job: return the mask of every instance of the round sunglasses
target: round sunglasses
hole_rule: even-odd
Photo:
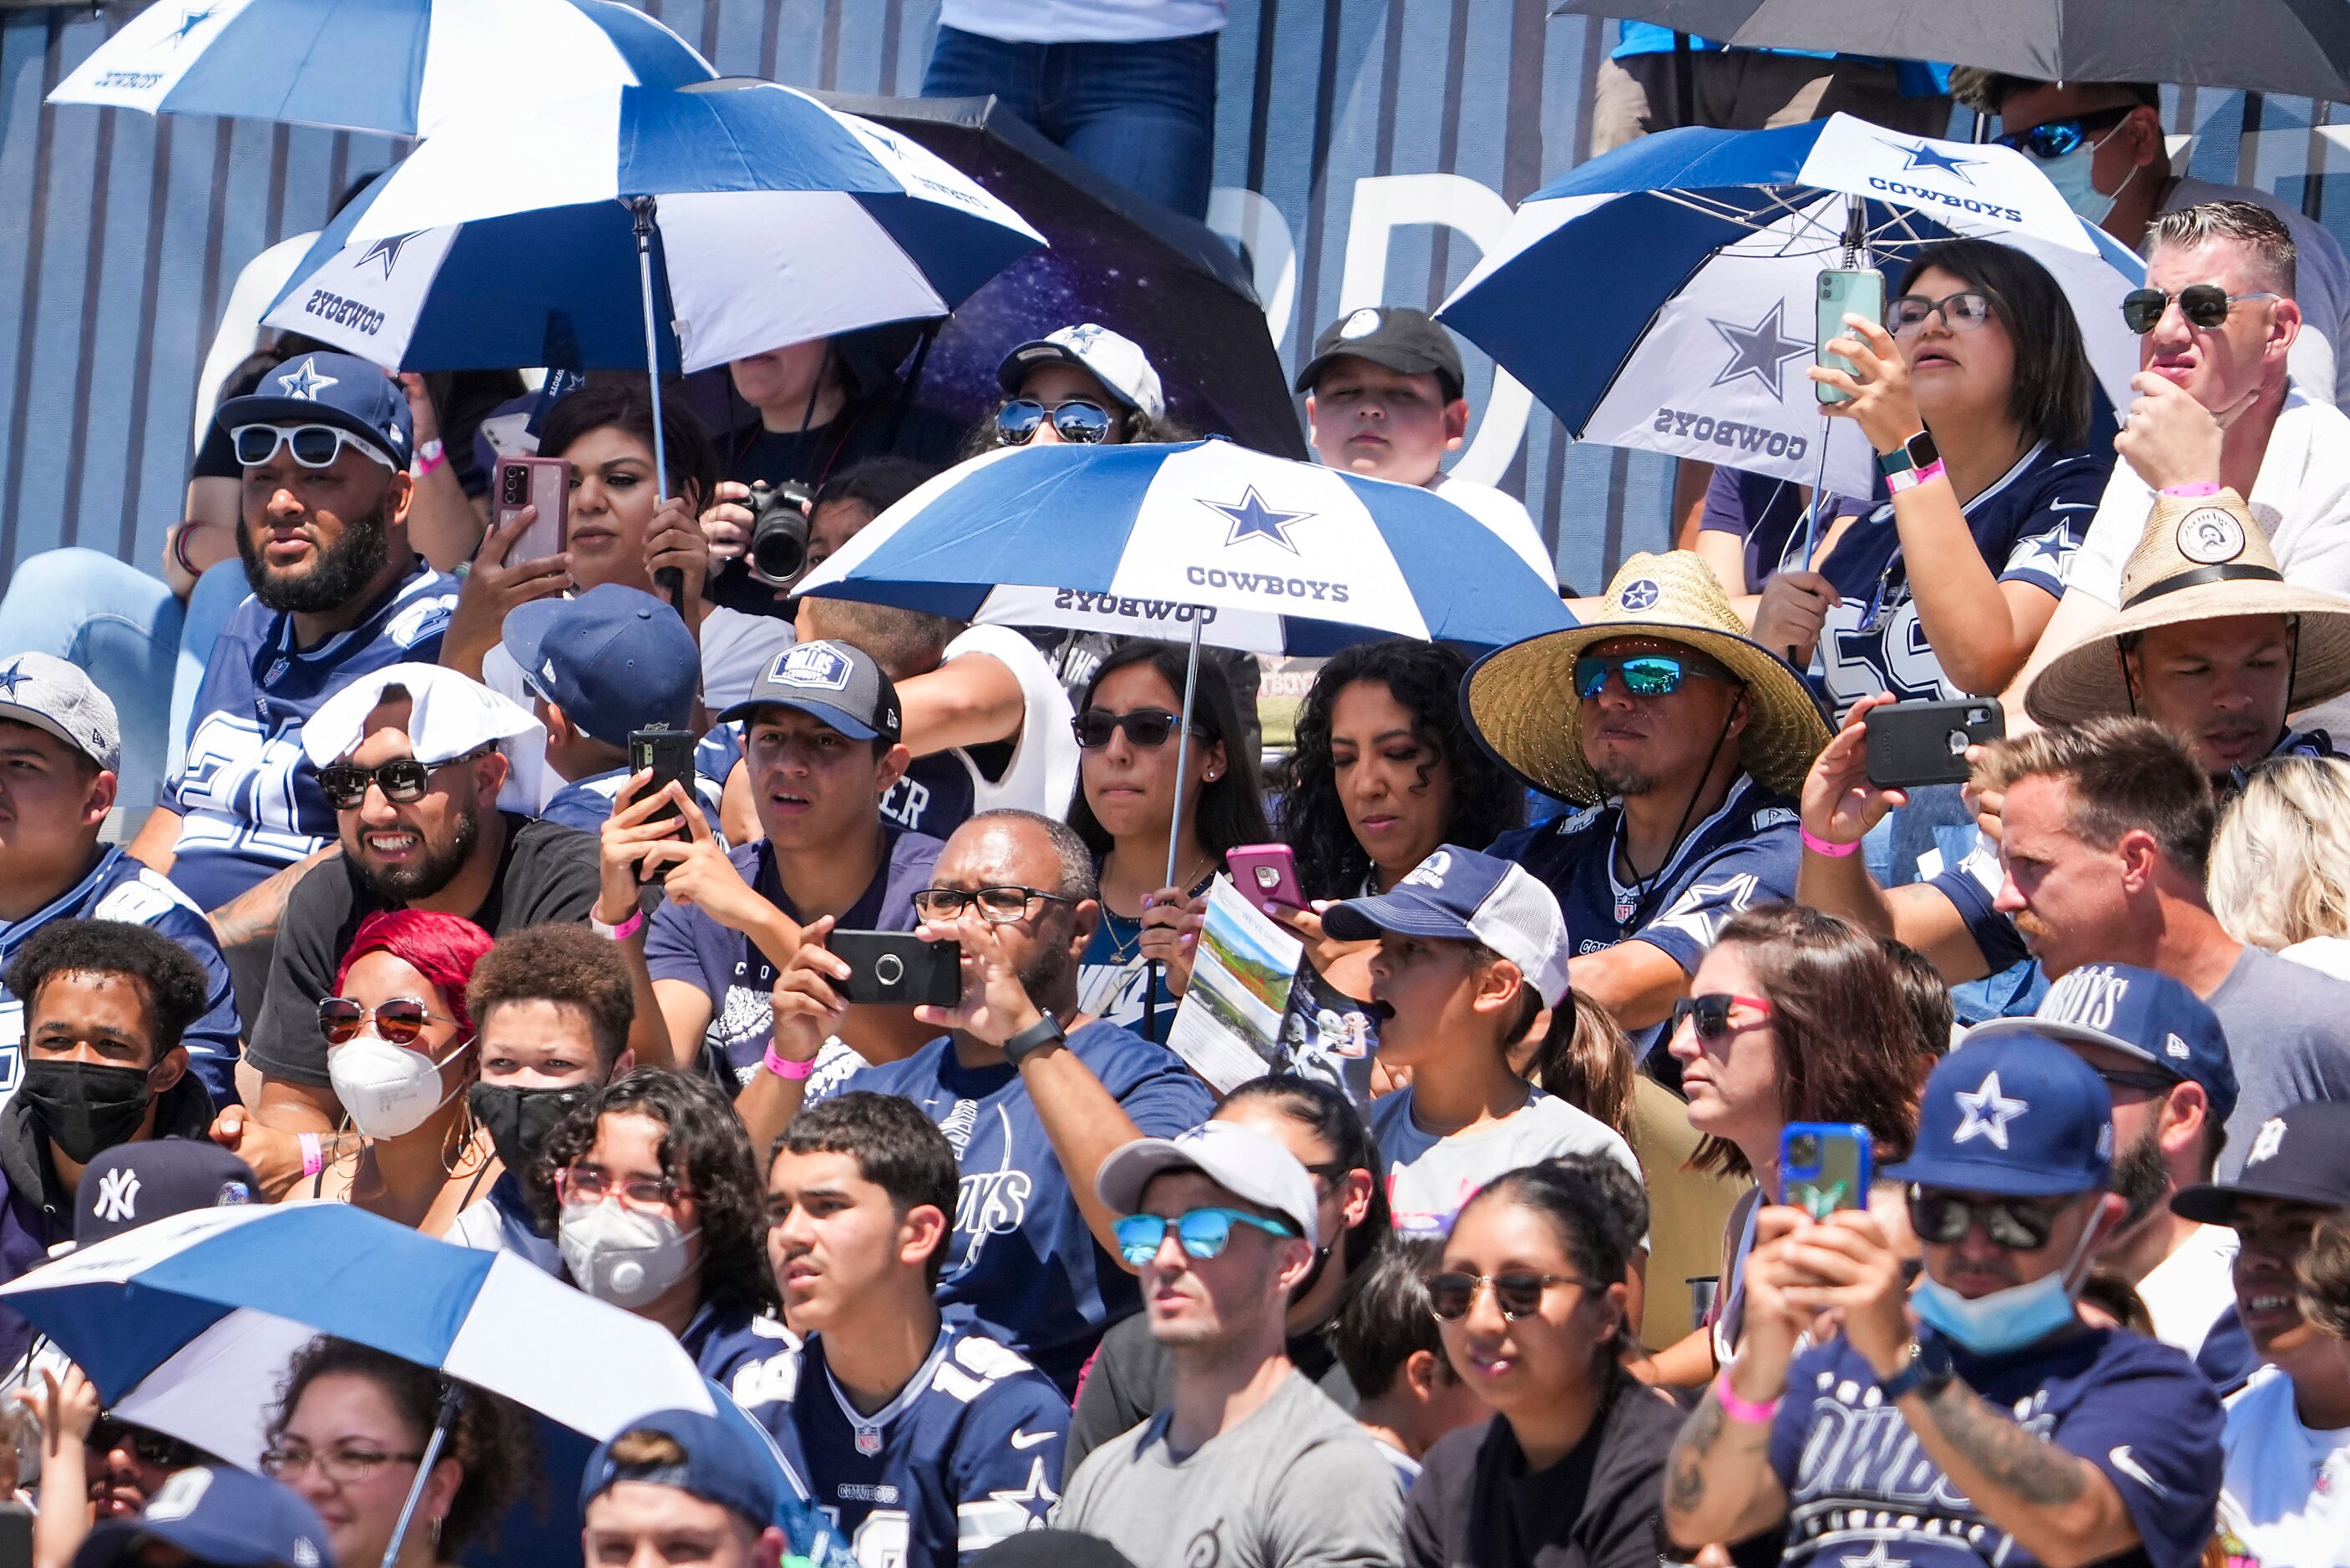
[[[390,998],[371,1010],[348,996],[323,997],[317,1007],[320,1030],[328,1045],[339,1045],[358,1036],[372,1018],[375,1033],[385,1041],[397,1045],[409,1045],[420,1037],[428,1021],[454,1023],[458,1021],[431,1012],[421,999],[404,997]]]
[[[1490,1287],[1505,1320],[1513,1321],[1538,1314],[1545,1290],[1555,1285],[1588,1286],[1582,1278],[1513,1269],[1490,1277],[1458,1272],[1440,1272],[1423,1279],[1433,1314],[1441,1321],[1455,1322],[1466,1317],[1479,1290]]]
[[[1584,701],[1597,698],[1611,674],[1617,675],[1628,693],[1634,697],[1653,698],[1672,695],[1689,677],[1731,681],[1733,678],[1719,667],[1680,654],[1644,653],[1616,656],[1586,654],[1575,659],[1572,677],[1575,692]]]
[[[2259,298],[2280,298],[2272,291],[2257,291],[2230,296],[2218,285],[2195,283],[2173,294],[2148,287],[2131,291],[2124,296],[2121,306],[2128,328],[2141,337],[2155,330],[2172,299],[2176,299],[2185,318],[2192,327],[2206,330],[2217,328],[2227,320],[2232,303]]]
[[[1913,1230],[1921,1241],[1940,1245],[1955,1244],[1963,1239],[1978,1220],[1988,1237],[1997,1246],[2012,1251],[2034,1251],[2047,1244],[2055,1220],[2071,1199],[2033,1199],[2022,1198],[1984,1198],[1913,1188],[1908,1203]]]
[[[1122,1258],[1139,1269],[1154,1259],[1171,1228],[1184,1254],[1195,1260],[1213,1260],[1226,1250],[1235,1224],[1245,1224],[1284,1240],[1300,1235],[1295,1227],[1286,1222],[1269,1220],[1234,1209],[1213,1207],[1192,1210],[1172,1219],[1152,1214],[1135,1214],[1119,1217],[1113,1228]]]
[[[1107,747],[1114,733],[1123,731],[1131,745],[1143,748],[1163,747],[1182,725],[1179,715],[1160,710],[1143,707],[1120,715],[1100,708],[1089,708],[1073,719],[1072,727],[1077,745],[1086,751]],[[1202,732],[1193,726],[1191,733],[1200,737]]]
[[[1742,1028],[1754,1026],[1772,1015],[1773,1009],[1768,1000],[1732,993],[1707,993],[1681,998],[1675,1002],[1667,1029],[1667,1038],[1677,1033],[1685,1020],[1691,1023],[1696,1038],[1703,1042],[1720,1041]],[[1733,1025],[1729,1015],[1733,1005],[1753,1009],[1762,1016],[1750,1024]]]
[[[995,421],[998,436],[1006,445],[1027,445],[1048,418],[1061,441],[1074,444],[1098,444],[1107,440],[1112,418],[1101,405],[1087,400],[1072,400],[1049,407],[1034,399],[1014,399],[999,410]]]

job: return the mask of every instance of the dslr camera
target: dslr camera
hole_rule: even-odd
[[[753,483],[744,504],[754,514],[745,554],[752,575],[775,587],[787,587],[801,575],[806,566],[815,491],[799,482],[787,480],[776,486],[762,482]]]

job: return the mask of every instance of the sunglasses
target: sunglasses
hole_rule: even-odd
[[[2025,130],[2004,134],[1993,139],[1997,145],[2018,151],[2043,161],[2053,161],[2071,153],[2095,133],[2119,124],[2140,106],[2133,104],[2095,111],[2074,118],[2050,121]]]
[[[1626,691],[1634,697],[1651,698],[1672,695],[1688,677],[1726,680],[1733,679],[1719,668],[1680,655],[1654,653],[1617,656],[1586,655],[1577,658],[1572,670],[1575,692],[1584,701],[1597,698],[1611,673],[1618,676]]]
[[[1774,1012],[1771,1003],[1764,999],[1731,993],[1709,993],[1681,998],[1675,1002],[1667,1031],[1667,1038],[1677,1033],[1685,1020],[1691,1023],[1696,1038],[1706,1043],[1724,1039],[1741,1028],[1756,1026],[1762,1020],[1746,1024],[1733,1024],[1729,1014],[1733,1005],[1753,1009],[1765,1020]]]
[[[317,471],[329,468],[345,448],[359,452],[379,464],[397,468],[379,449],[352,432],[327,424],[281,425],[257,424],[238,427],[230,433],[236,461],[243,466],[255,467],[269,463],[282,448],[290,447],[295,462],[301,467]]]
[[[1882,323],[1896,338],[1916,336],[1922,331],[1929,317],[1939,313],[1947,328],[1954,333],[1977,331],[1993,317],[1991,296],[1981,290],[1969,289],[1933,301],[1918,295],[1904,295],[1888,304]]]
[[[1185,1255],[1197,1260],[1213,1260],[1226,1250],[1235,1224],[1245,1224],[1284,1240],[1301,1234],[1293,1225],[1228,1208],[1211,1207],[1192,1210],[1172,1219],[1152,1214],[1131,1214],[1118,1219],[1113,1230],[1125,1262],[1139,1268],[1155,1258],[1171,1227]]]
[[[2186,1080],[2181,1077],[2157,1072],[2146,1072],[2117,1069],[2096,1068],[2097,1076],[2110,1085],[2137,1090],[2154,1095],[2167,1095],[2169,1090]]]
[[[1545,1289],[1555,1285],[1587,1285],[1581,1278],[1526,1271],[1510,1271],[1490,1277],[1457,1272],[1440,1272],[1423,1279],[1433,1314],[1440,1321],[1455,1322],[1466,1317],[1479,1290],[1489,1286],[1505,1320],[1513,1321],[1538,1314]]]
[[[480,759],[494,748],[485,746],[466,754],[440,763],[427,763],[413,758],[397,758],[369,769],[351,763],[334,763],[317,770],[320,786],[331,805],[339,811],[360,807],[371,782],[391,805],[412,804],[428,794],[431,774],[435,769]]]
[[[2139,288],[2125,295],[2121,308],[2129,329],[2141,336],[2150,333],[2159,323],[2172,299],[2176,299],[2186,320],[2195,327],[2207,330],[2219,327],[2227,320],[2232,303],[2251,299],[2280,297],[2272,291],[2259,291],[2228,296],[2219,285],[2195,284],[2179,290],[2175,296],[2155,288]]]
[[[389,999],[371,1010],[362,1007],[356,1000],[338,995],[322,998],[317,1010],[320,1031],[329,1045],[339,1045],[358,1036],[372,1018],[376,1034],[394,1045],[408,1045],[419,1038],[428,1022],[454,1023],[458,1021],[432,1013],[421,999],[403,997]]]
[[[2033,1251],[2046,1245],[2055,1221],[2070,1199],[1986,1199],[1913,1188],[1908,1205],[1912,1227],[1920,1241],[1943,1245],[1959,1243],[1979,1220],[1992,1243],[2012,1251]]]
[[[1182,725],[1179,716],[1162,710],[1144,708],[1119,714],[1091,707],[1073,719],[1072,728],[1079,748],[1091,750],[1107,747],[1115,732],[1123,731],[1131,745],[1145,748],[1162,747]],[[1191,732],[1196,736],[1201,733],[1195,726]]]
[[[1111,427],[1111,415],[1098,404],[1087,400],[1071,400],[1050,407],[1032,399],[1015,399],[1006,403],[996,414],[997,435],[1007,444],[1016,446],[1027,444],[1048,418],[1061,441],[1075,444],[1098,444],[1107,440]]]
[[[182,1469],[203,1462],[203,1458],[190,1444],[163,1433],[124,1422],[109,1414],[100,1416],[91,1427],[84,1446],[100,1455],[123,1448],[140,1462],[160,1469]]]

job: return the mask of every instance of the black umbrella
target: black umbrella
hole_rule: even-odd
[[[1173,420],[1201,434],[1221,433],[1242,444],[1295,460],[1307,455],[1291,391],[1246,272],[1230,244],[1202,224],[1128,192],[1051,142],[993,98],[921,99],[816,93],[830,107],[868,119],[920,144],[987,187],[1045,234],[1051,246],[1017,262],[971,296],[948,319],[921,364],[917,404],[968,425],[1000,398],[995,370],[1010,348],[1062,327],[1091,320],[1131,337],[1147,351],[1162,379]]]
[[[2342,0],[1565,0],[1552,15],[1597,16],[1658,23],[1743,47],[1841,51],[1851,55],[1964,63],[2041,80],[2172,82],[2350,101],[2350,5]]]

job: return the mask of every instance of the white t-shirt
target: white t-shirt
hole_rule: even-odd
[[[2350,1429],[2312,1431],[2296,1416],[2293,1381],[2278,1368],[2270,1366],[2257,1372],[2242,1390],[2228,1402],[2222,1438],[2223,1470],[2218,1524],[2231,1568],[2338,1568],[2350,1563]]]
[[[1023,633],[1006,626],[981,625],[969,628],[946,646],[941,666],[967,654],[993,656],[1012,672],[1024,696],[1024,715],[1010,762],[996,779],[989,780],[967,753],[958,749],[946,753],[957,760],[970,777],[972,793],[972,815],[1004,808],[1024,809],[1056,818],[1064,817],[1077,780],[1078,752],[1072,729],[1074,712],[1069,699],[1045,657]]]
[[[2233,1230],[2223,1226],[2199,1225],[2189,1239],[2148,1272],[2135,1287],[2153,1320],[2155,1337],[2192,1357],[2198,1355],[2214,1322],[2236,1303],[2230,1272],[2239,1241]]]
[[[2316,970],[2335,979],[2350,981],[2350,940],[2340,937],[2314,937],[2293,943],[2279,950],[2279,957]]]
[[[1228,23],[1228,0],[942,0],[940,16],[941,26],[1003,41],[1030,43],[1135,42],[1188,36],[1221,31]]]
[[[234,283],[218,327],[199,372],[192,437],[193,448],[200,449],[210,431],[222,382],[258,346],[261,316],[286,283],[318,235],[317,230],[295,234],[264,250],[244,265]]]
[[[1425,487],[1470,514],[1522,557],[1554,589],[1559,584],[1555,561],[1526,508],[1515,498],[1496,488],[1440,472]]]
[[[1401,1235],[1440,1238],[1448,1234],[1458,1210],[1485,1184],[1512,1170],[1563,1155],[1594,1153],[1612,1157],[1638,1180],[1641,1170],[1629,1147],[1616,1131],[1565,1101],[1529,1085],[1529,1102],[1507,1117],[1472,1132],[1440,1137],[1422,1129],[1412,1117],[1413,1091],[1409,1087],[1373,1102],[1368,1117],[1378,1143],[1396,1232]]]
[[[2284,222],[2297,250],[2295,296],[2305,322],[2288,355],[2290,373],[2317,401],[2350,404],[2350,261],[2329,232],[2268,192],[2181,177],[2162,208],[2166,213],[2220,200],[2246,201],[2268,210]]]

